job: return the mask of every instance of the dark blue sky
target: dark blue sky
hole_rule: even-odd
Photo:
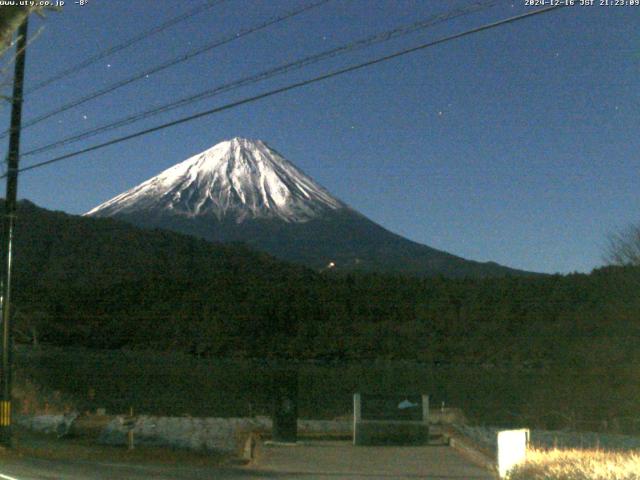
[[[491,260],[517,268],[548,272],[588,271],[600,265],[607,233],[639,220],[640,124],[640,7],[595,6],[562,9],[447,43],[366,69],[201,119],[20,175],[19,194],[46,208],[79,214],[190,156],[233,136],[263,139],[343,201],[389,229],[418,242],[476,260]],[[78,132],[284,63],[468,4],[472,1],[333,0],[323,6],[233,42],[54,117],[23,132],[23,152]],[[24,121],[208,43],[312,2],[281,0],[228,0],[215,7],[26,97]],[[82,8],[69,0],[62,11],[31,22],[31,34],[43,28],[28,50],[27,87],[101,51],[206,2],[199,0],[91,0]],[[530,10],[523,0],[498,2],[496,7],[188,106],[42,155],[23,157],[23,166],[312,76]],[[7,106],[2,120],[7,126]]]

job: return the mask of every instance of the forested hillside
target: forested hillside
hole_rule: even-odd
[[[318,273],[283,263],[239,245],[218,245],[170,232],[141,230],[113,220],[85,218],[40,209],[24,201],[20,206],[16,244],[14,303],[16,312],[17,341],[106,348],[136,348],[185,351],[200,356],[251,357],[275,357],[340,360],[370,358],[406,359],[439,364],[456,363],[534,366],[554,364],[583,366],[605,362],[627,364],[637,358],[640,328],[640,269],[611,267],[585,274],[487,279],[416,278],[358,272],[344,276]]]

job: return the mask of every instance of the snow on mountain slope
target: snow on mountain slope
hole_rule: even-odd
[[[109,216],[145,212],[164,212],[186,217],[214,216],[219,220],[231,220],[241,224],[245,219],[262,218],[272,218],[294,223],[305,222],[327,211],[346,208],[345,204],[331,196],[328,192],[262,141],[239,138],[235,138],[223,142],[168,169],[156,176],[98,206],[85,214],[93,216]]]
[[[390,272],[429,276],[438,274],[454,277],[479,277],[529,274],[491,263],[474,262],[409,240],[391,232],[339,201],[262,141],[236,138],[223,142],[164,171],[158,175],[98,206],[84,215],[115,218],[145,228],[158,228],[170,230],[216,242],[240,242],[281,259],[319,270],[327,269]]]

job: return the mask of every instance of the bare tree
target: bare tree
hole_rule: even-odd
[[[14,33],[20,26],[34,9],[33,7],[23,6],[4,6],[0,8],[0,57],[3,61],[3,65],[0,68],[0,99],[9,102],[11,101],[9,93],[12,83],[11,72],[13,64],[17,55],[17,51],[13,56],[5,55],[13,44],[13,39]]]
[[[608,244],[605,256],[605,260],[610,264],[623,266],[628,265],[640,266],[640,224],[627,227],[609,235]]]
[[[14,52],[12,56],[7,53],[15,43],[14,33],[31,13],[35,13],[44,18],[46,11],[61,11],[61,7],[47,6],[2,6],[0,9],[0,58],[3,62],[0,66],[0,100],[10,101],[11,99],[5,90],[10,90],[13,81],[11,76],[14,62],[18,52]],[[36,39],[42,31],[42,26],[30,39],[28,43],[30,43]]]
[[[0,55],[11,45],[11,41],[13,34],[31,12],[35,8],[24,6],[5,6],[0,9]]]

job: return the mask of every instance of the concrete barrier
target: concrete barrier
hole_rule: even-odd
[[[33,431],[49,434],[55,434],[59,436],[64,436],[69,430],[73,422],[77,419],[78,415],[76,412],[67,414],[39,415],[28,415],[18,414],[14,416],[14,422],[18,425]]]
[[[485,437],[483,442],[466,434],[465,429],[455,426],[450,426],[444,430],[449,440],[449,445],[454,448],[470,460],[477,464],[485,467],[491,471],[497,473],[500,478],[508,478],[509,471],[518,464],[526,460],[526,452],[529,445],[530,433],[529,429],[505,430],[496,430],[489,439]]]
[[[453,448],[466,458],[472,462],[487,469],[492,472],[496,472],[496,457],[495,450],[486,445],[481,445],[473,439],[467,436],[459,429],[452,425],[443,428],[443,433],[447,440],[448,445]]]
[[[79,416],[75,414],[67,415],[17,415],[15,420],[18,425],[34,431],[61,436],[63,434],[95,439],[96,443],[111,445],[127,445],[129,430],[133,431],[136,445],[161,446],[180,448],[201,451],[216,451],[230,453],[239,453],[241,457],[246,455],[247,441],[254,433],[270,434],[272,427],[271,419],[267,417],[238,418],[137,416],[131,429],[126,425],[125,416]],[[342,421],[325,421],[300,419],[297,424],[301,434],[318,435],[350,435],[352,426],[350,422]]]

